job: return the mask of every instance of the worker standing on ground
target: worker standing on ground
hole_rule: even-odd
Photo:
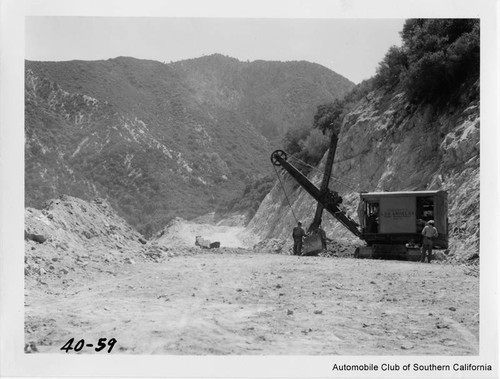
[[[294,255],[301,255],[302,245],[303,242],[303,238],[306,234],[302,227],[302,223],[299,221],[296,226],[293,230],[292,235],[294,241],[293,252]]]
[[[434,239],[438,236],[438,231],[434,226],[434,222],[435,221],[431,220],[426,223],[426,225],[422,231],[423,240],[421,254],[421,262],[425,262],[426,255],[427,253],[427,258],[429,264],[432,258],[432,253],[433,243]]]

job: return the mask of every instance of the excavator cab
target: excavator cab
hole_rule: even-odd
[[[421,232],[427,221],[434,220],[439,234],[434,243],[435,249],[446,249],[448,245],[447,196],[446,191],[408,191],[406,192],[383,192],[361,193],[358,214],[361,227],[361,238],[367,242],[368,246],[379,244],[403,245],[408,244],[421,244],[422,238]]]

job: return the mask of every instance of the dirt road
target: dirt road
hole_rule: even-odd
[[[426,264],[411,262],[366,260],[343,258],[298,257],[286,255],[261,254],[240,250],[239,252],[205,253],[170,258],[161,263],[141,263],[111,266],[99,274],[71,277],[71,273],[62,281],[49,282],[45,286],[28,281],[25,299],[26,341],[35,341],[39,352],[65,353],[59,349],[71,338],[96,345],[99,338],[116,338],[112,353],[162,354],[329,355],[472,355],[478,353],[479,317],[479,278],[464,274],[463,267],[436,263]],[[95,349],[85,347],[79,353],[92,353]]]

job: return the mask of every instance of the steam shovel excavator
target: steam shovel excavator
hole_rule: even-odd
[[[321,251],[321,241],[315,232],[320,224],[324,208],[350,232],[364,242],[363,246],[357,247],[353,256],[359,258],[394,259],[417,261],[421,259],[420,248],[423,239],[421,232],[427,221],[434,220],[439,236],[433,240],[435,249],[448,249],[447,195],[447,191],[411,191],[389,192],[361,192],[359,204],[357,211],[359,223],[350,218],[339,206],[342,202],[342,198],[337,192],[328,189],[338,138],[333,132],[321,187],[317,187],[293,165],[288,160],[288,154],[282,150],[275,150],[271,156],[271,161],[274,166],[284,168],[317,202],[317,206],[315,216],[308,230],[309,235],[304,242],[304,255],[318,255]]]

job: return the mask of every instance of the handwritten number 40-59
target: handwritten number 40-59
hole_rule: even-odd
[[[66,342],[66,344],[59,350],[64,350],[67,354],[71,349],[77,352],[81,351],[84,347],[93,347],[93,344],[85,344],[85,341],[82,339],[77,342],[73,348],[74,337]],[[110,353],[114,346],[117,341],[114,337],[110,339],[106,345],[107,338],[100,338],[98,341],[96,348],[95,346],[95,351],[98,352],[109,346],[108,353]]]

